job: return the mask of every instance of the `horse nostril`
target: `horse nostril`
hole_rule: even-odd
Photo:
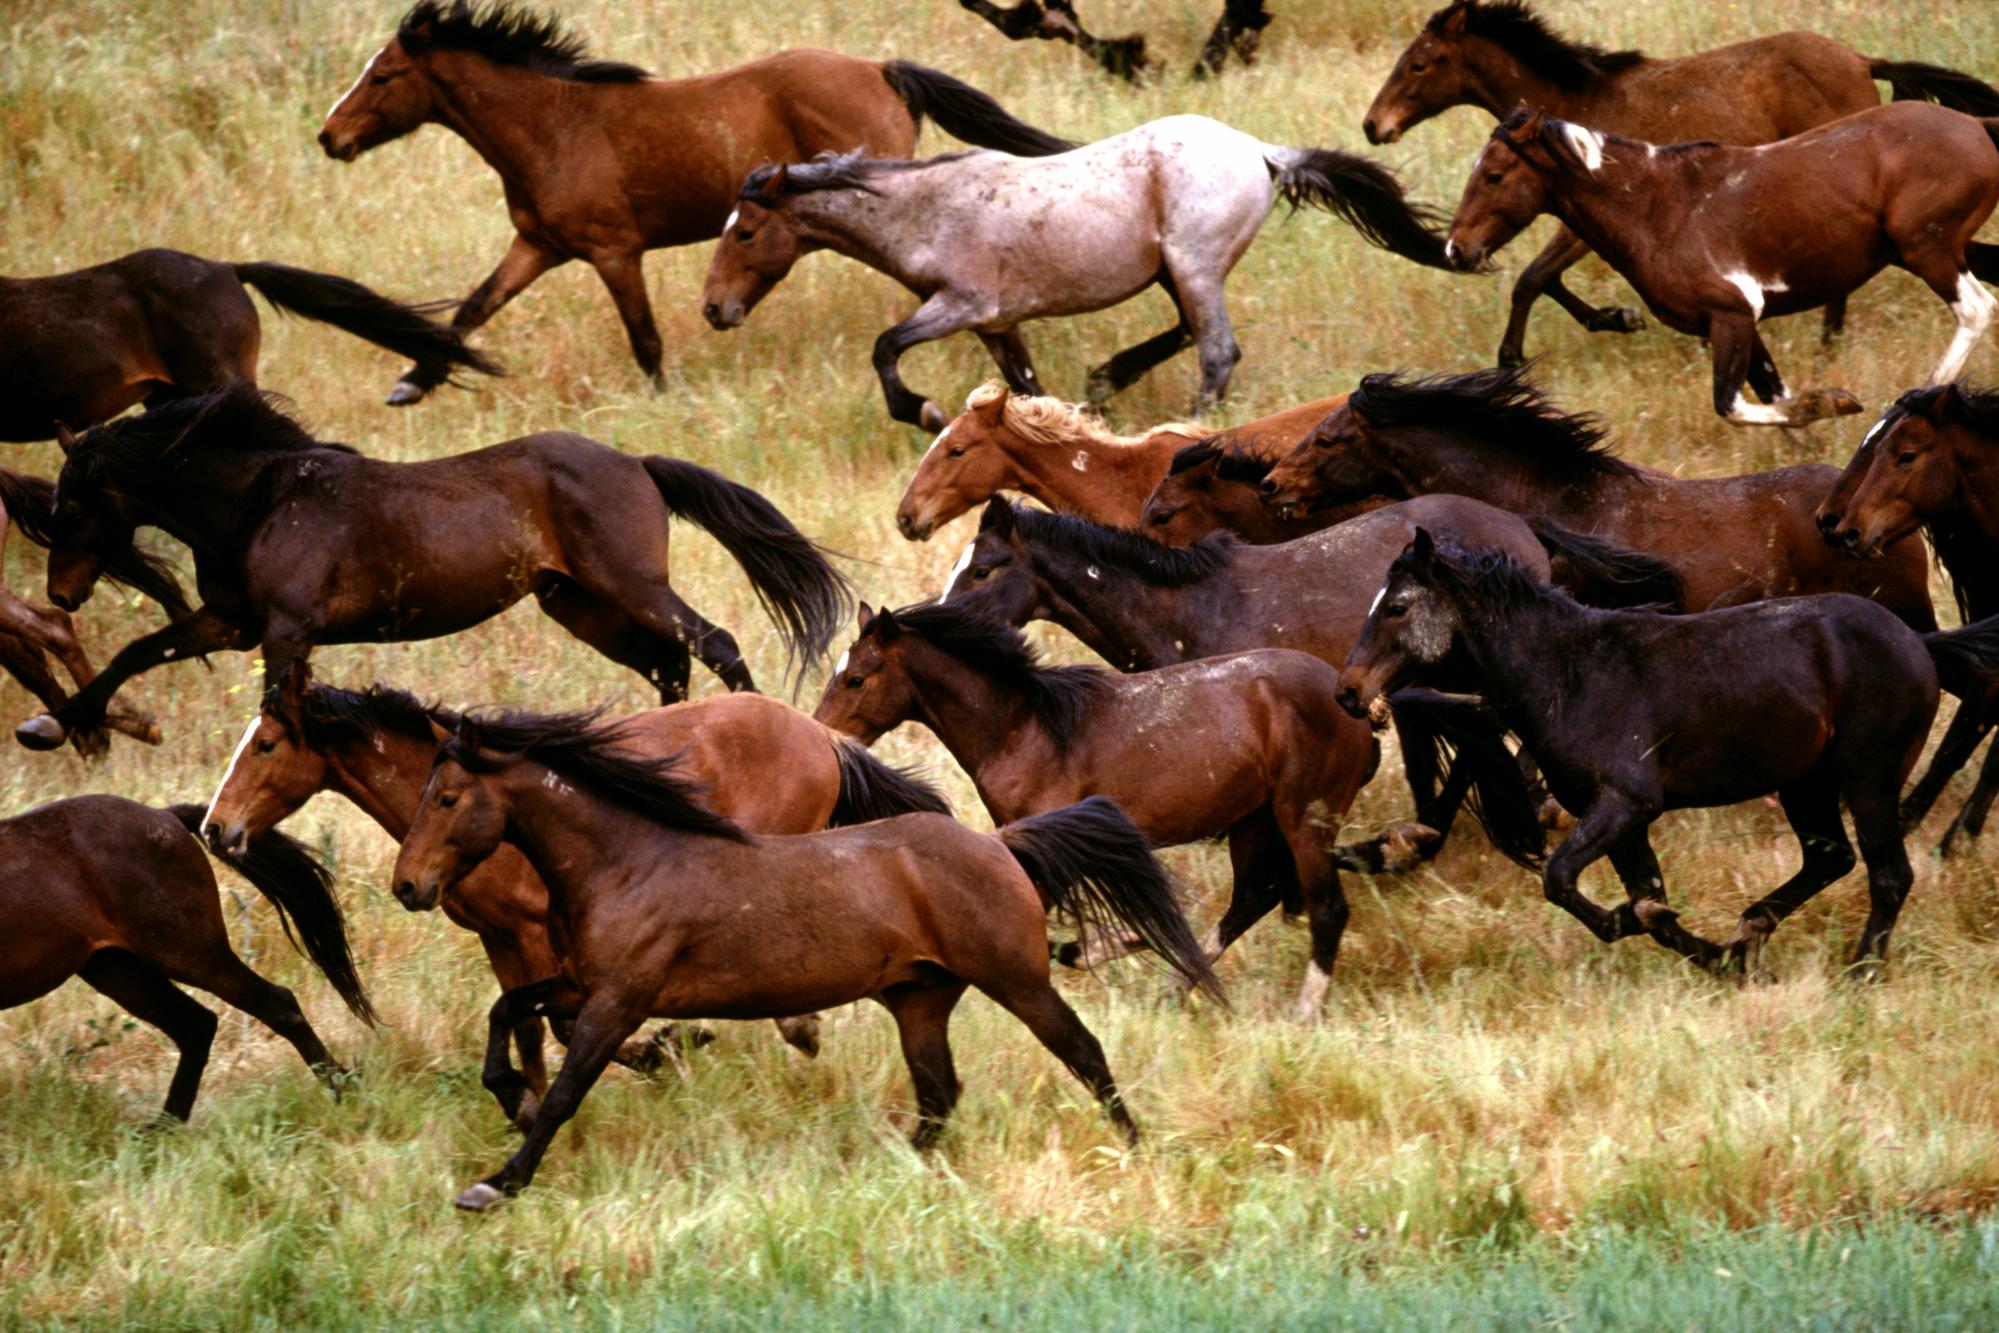
[[[1267,497],[1276,495],[1278,491],[1277,483],[1270,479],[1265,479],[1260,483],[1259,490],[1260,494]]]
[[[323,129],[317,136],[317,141],[323,149],[330,149],[332,142],[331,133]]]
[[[722,317],[720,305],[714,302],[707,302],[703,308],[704,316],[711,326],[720,329],[722,325]]]
[[[51,603],[61,610],[68,612],[73,612],[77,610],[79,605],[75,599],[66,595],[51,592],[49,596]]]
[[[1361,717],[1364,711],[1361,705],[1358,689],[1350,685],[1342,685],[1336,695],[1336,703],[1346,712],[1355,717]]]
[[[395,891],[397,898],[406,904],[413,901],[416,896],[416,890],[413,880],[403,879],[396,884]]]

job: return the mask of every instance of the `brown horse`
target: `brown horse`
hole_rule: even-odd
[[[1294,429],[1247,443],[1233,443],[1228,431],[1181,449],[1141,510],[1139,526],[1146,537],[1166,545],[1185,546],[1216,532],[1226,532],[1245,545],[1271,545],[1296,540],[1360,515],[1389,502],[1375,497],[1348,504],[1283,508],[1263,503],[1262,484],[1277,459],[1296,447],[1304,435]],[[1344,398],[1323,400],[1334,411]]]
[[[1879,104],[1875,79],[1889,82],[1897,99],[1931,99],[1977,115],[1999,114],[1999,91],[1972,77],[1936,66],[1869,58],[1821,35],[1792,31],[1676,58],[1654,58],[1636,50],[1610,51],[1557,36],[1522,0],[1456,0],[1434,14],[1401,55],[1367,112],[1362,126],[1371,143],[1393,143],[1415,125],[1455,105],[1477,106],[1499,121],[1523,105],[1573,122],[1656,143],[1710,140],[1742,146],[1770,143]],[[1589,244],[1565,226],[1522,273],[1513,290],[1511,316],[1497,357],[1500,365],[1519,365],[1530,306],[1544,291],[1590,331],[1629,332],[1643,325],[1637,310],[1594,308],[1567,291],[1559,275],[1589,252]],[[1836,333],[1844,317],[1841,297],[1826,304],[1826,334]],[[1539,209],[1537,184],[1521,179],[1516,185],[1530,196],[1513,207]]]
[[[1137,1137],[1098,1043],[1050,983],[1045,913],[1063,907],[1096,924],[1135,930],[1181,973],[1212,989],[1215,984],[1161,868],[1132,822],[1101,797],[980,835],[941,814],[913,814],[847,829],[785,837],[754,836],[701,803],[673,759],[641,758],[623,748],[617,729],[578,728],[574,718],[500,718],[504,742],[489,742],[472,718],[442,747],[394,871],[396,895],[414,911],[434,905],[441,890],[512,839],[548,884],[552,914],[574,944],[560,976],[503,995],[491,1015],[485,1082],[504,1102],[519,1100],[525,1084],[507,1062],[507,1033],[520,1017],[537,1012],[576,1020],[571,1047],[520,1148],[501,1170],[458,1195],[459,1207],[484,1210],[527,1185],[551,1141],[626,1039],[647,1018],[757,1018],[809,1013],[864,998],[877,998],[894,1014],[919,1101],[918,1149],[933,1145],[959,1093],[948,1041],[948,1017],[969,985],[1021,1020],[1095,1095],[1129,1141]]]
[[[1045,666],[1019,630],[969,613],[961,606],[934,604],[872,614],[862,607],[858,636],[825,687],[815,718],[868,744],[907,720],[929,727],[972,778],[992,820],[1004,824],[1097,795],[1113,798],[1156,848],[1226,836],[1236,879],[1229,908],[1204,942],[1210,962],[1281,900],[1302,901],[1312,937],[1310,965],[1294,1011],[1300,1019],[1317,1018],[1349,912],[1330,848],[1338,826],[1379,760],[1370,728],[1340,710],[1337,671],[1308,654],[1279,650],[1245,652],[1123,676],[1092,666]],[[1198,762],[1174,762],[1175,755],[1197,755]]]
[[[1071,145],[1011,118],[990,97],[935,70],[902,61],[876,62],[809,48],[789,51],[715,74],[666,81],[632,65],[589,59],[584,43],[552,20],[506,2],[480,6],[424,0],[413,7],[330,111],[317,138],[328,155],[344,162],[434,121],[460,135],[500,175],[516,237],[496,270],[459,305],[452,326],[462,334],[475,330],[546,271],[577,258],[591,264],[610,292],[641,370],[657,383],[663,350],[644,283],[641,258],[646,250],[711,241],[722,232],[744,174],[763,162],[800,162],[819,154],[864,148],[876,156],[907,157],[925,114],[966,142],[1024,155],[1060,152]],[[420,362],[393,388],[390,403],[416,403],[440,381]]]
[[[256,383],[261,329],[257,309],[245,288],[254,287],[277,308],[326,323],[417,362],[420,372],[437,385],[459,368],[499,375],[497,364],[463,345],[458,333],[426,319],[422,307],[398,303],[348,279],[273,263],[226,263],[165,249],[149,249],[75,272],[43,277],[0,278],[0,441],[27,442],[54,438],[59,422],[78,429],[109,419],[135,405],[214,391],[235,380]]]
[[[1918,538],[1902,539],[1880,560],[1864,565],[1829,552],[1814,526],[1814,510],[1838,478],[1830,465],[1805,464],[1734,477],[1685,479],[1627,462],[1607,450],[1606,432],[1596,417],[1562,412],[1518,367],[1415,379],[1383,374],[1366,376],[1346,403],[1272,468],[1262,485],[1266,501],[1276,509],[1307,510],[1370,498],[1399,501],[1434,492],[1464,495],[1522,514],[1537,515],[1670,562],[1684,583],[1686,608],[1700,611],[1775,597],[1841,591],[1874,598],[1920,632],[1935,628],[1925,553]]]
[[[184,1122],[191,1113],[217,1024],[213,1013],[187,996],[175,983],[203,989],[258,1020],[292,1045],[310,1068],[338,1094],[339,1069],[289,992],[252,971],[231,948],[221,912],[217,882],[194,834],[202,808],[189,804],[158,810],[115,796],[91,794],[53,802],[0,822],[0,859],[15,870],[0,883],[0,1009],[28,1003],[76,976],[170,1039],[180,1053],[161,1116]],[[271,901],[289,937],[314,961],[357,1016],[371,1024],[375,1017],[355,969],[330,877],[302,845],[269,831],[222,859]]]
[[[456,715],[379,684],[359,693],[307,682],[304,667],[297,667],[247,728],[201,823],[202,834],[218,854],[236,854],[324,790],[337,793],[360,808],[398,843],[407,835],[443,729],[455,725]],[[942,796],[782,702],[753,694],[729,694],[638,713],[620,723],[632,749],[652,756],[679,756],[688,778],[700,782],[714,808],[747,829],[766,834],[800,833],[923,810],[950,813]],[[446,917],[478,936],[503,992],[557,974],[562,954],[549,929],[548,891],[520,853],[504,847],[441,895]],[[528,1017],[513,1032],[531,1092],[537,1100],[547,1087],[540,1018]],[[818,1053],[818,1019],[808,1015],[778,1021],[785,1040],[809,1056]],[[658,1066],[664,1049],[657,1038],[621,1049],[618,1062],[643,1071]]]
[[[1736,425],[1797,425],[1863,409],[1845,389],[1812,390],[1792,398],[1755,327],[1761,319],[1819,307],[1854,291],[1891,264],[1915,275],[1949,306],[1959,327],[1931,382],[1956,379],[1999,304],[1979,281],[1999,279],[1999,249],[1971,239],[1999,201],[1999,119],[1984,120],[1918,101],[1883,105],[1758,149],[1689,142],[1663,148],[1523,109],[1498,128],[1474,166],[1453,219],[1447,250],[1459,268],[1477,268],[1535,215],[1517,205],[1516,181],[1532,176],[1543,184],[1548,208],[1620,273],[1668,328],[1708,339],[1712,353],[1714,410]],[[1764,400],[1760,406],[1743,402],[1744,381]]]

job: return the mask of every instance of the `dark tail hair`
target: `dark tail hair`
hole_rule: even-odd
[[[1961,112],[1982,117],[1999,115],[1999,90],[1969,74],[1928,63],[1870,60],[1869,71],[1871,77],[1890,83],[1895,101],[1930,101]]]
[[[1568,529],[1544,518],[1528,518],[1528,525],[1555,565],[1553,581],[1585,605],[1609,608],[1654,606],[1679,611],[1684,610],[1685,592],[1683,580],[1675,567],[1656,556],[1623,548],[1600,538]]]
[[[772,503],[753,490],[696,464],[660,456],[642,459],[670,512],[711,534],[740,565],[796,663],[821,657],[850,614],[852,594],[848,580],[831,567],[822,548],[799,532]]]
[[[1515,756],[1505,747],[1506,724],[1481,703],[1424,689],[1402,689],[1390,694],[1397,731],[1407,755],[1414,747],[1424,747],[1424,759],[1443,776],[1445,793],[1467,787],[1463,800],[1497,851],[1526,868],[1540,870],[1547,845],[1534,796]],[[1441,812],[1427,809],[1418,813],[1422,823],[1445,833],[1455,809]]]
[[[1984,283],[1999,283],[1999,245],[1973,241],[1966,244],[1966,264],[1974,276]],[[1995,146],[1999,146],[1999,120],[1989,120],[1985,122],[1988,134],[1993,140]]]
[[[963,142],[1024,157],[1050,156],[1075,148],[1077,144],[1044,132],[1013,117],[989,95],[938,70],[900,60],[883,63],[882,76],[905,105],[919,130],[926,114],[943,130]]]
[[[167,561],[143,551],[135,540],[124,549],[104,559],[103,574],[112,581],[134,589],[158,602],[173,621],[193,613],[180,584]],[[13,528],[34,544],[47,549],[51,541],[48,523],[52,513],[54,485],[46,479],[0,467],[0,501]]]
[[[348,941],[343,913],[332,891],[332,876],[304,845],[273,829],[253,838],[244,852],[236,854],[211,853],[245,878],[275,906],[288,939],[317,965],[353,1013],[372,1027],[378,1018],[357,972]],[[167,808],[199,843],[205,807],[195,804],[176,804]]]
[[[1175,897],[1172,881],[1143,834],[1115,802],[1104,796],[1093,796],[1072,805],[1011,823],[995,831],[1050,907],[1066,910],[1092,930],[1131,930],[1189,982],[1219,1002],[1227,1002]]]
[[[466,345],[458,332],[427,318],[420,307],[395,302],[352,280],[275,263],[259,262],[233,264],[238,279],[254,287],[277,308],[320,321],[411,359],[425,376],[443,384],[459,368],[495,376],[505,373],[490,358]]]
[[[837,736],[832,742],[838,764],[840,784],[838,797],[828,827],[864,824],[905,814],[924,812],[952,815],[951,807],[944,796],[910,770],[897,768],[883,762],[857,741]]]
[[[1980,700],[1999,691],[1999,615],[1956,629],[1926,633],[1923,638],[1937,671],[1939,682],[1943,689],[1962,700]]]
[[[1283,148],[1271,150],[1268,160],[1279,195],[1294,208],[1307,204],[1327,210],[1351,224],[1368,242],[1430,267],[1450,268],[1444,256],[1444,238],[1437,228],[1443,218],[1430,207],[1410,204],[1398,178],[1389,170],[1352,154],[1319,148]]]

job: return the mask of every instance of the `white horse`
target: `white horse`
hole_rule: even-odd
[[[1295,206],[1308,203],[1338,214],[1373,243],[1430,266],[1447,267],[1431,211],[1411,206],[1392,172],[1348,154],[1324,149],[1273,146],[1209,118],[1179,114],[1059,155],[1032,160],[979,149],[917,161],[865,159],[855,152],[791,166],[763,166],[749,174],[714,255],[704,289],[704,313],[714,328],[734,328],[805,252],[829,248],[892,276],[923,299],[916,313],[879,336],[873,358],[893,418],[937,432],[949,414],[903,385],[896,362],[909,347],[970,328],[983,340],[1015,392],[1043,394],[1017,327],[1027,320],[1087,312],[1118,304],[1158,282],[1181,314],[1178,325],[1118,354],[1090,373],[1089,396],[1099,402],[1191,343],[1200,346],[1202,407],[1221,397],[1240,354],[1224,304],[1224,283],[1280,196]]]

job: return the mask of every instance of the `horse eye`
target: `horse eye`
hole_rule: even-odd
[[[972,574],[974,581],[983,581],[987,579],[990,573],[990,569],[984,566],[978,566],[973,569]]]
[[[1151,521],[1155,526],[1164,526],[1168,524],[1173,516],[1172,511],[1155,511],[1152,516]]]
[[[457,794],[448,793],[442,794],[438,797],[438,805],[442,808],[453,808],[458,802],[459,798]]]
[[[1389,620],[1400,619],[1406,615],[1408,608],[1406,604],[1396,603],[1383,605],[1382,612],[1382,617]]]
[[[739,229],[736,233],[736,239],[741,243],[747,243],[753,239],[754,233],[751,229]]]
[[[1410,62],[1409,71],[1412,74],[1422,74],[1429,66],[1429,62],[1418,60]]]
[[[386,74],[376,74],[370,80],[370,86],[383,86],[391,80],[391,76]]]
[[[1915,452],[1911,451],[1905,451],[1899,455],[1897,461],[1899,465],[1906,466],[1910,465],[1916,461],[1917,456]]]
[[[955,446],[947,449],[947,457],[955,458],[964,456],[966,450],[962,447]]]
[[[276,747],[276,742],[272,740],[258,740],[254,746],[255,753],[262,755],[273,753]]]
[[[1486,184],[1495,186],[1503,183],[1504,178],[1502,173],[1495,171],[1485,173],[1484,181]]]
[[[865,682],[865,678],[862,675],[856,674],[846,678],[845,684],[847,688],[852,689],[860,688]]]

